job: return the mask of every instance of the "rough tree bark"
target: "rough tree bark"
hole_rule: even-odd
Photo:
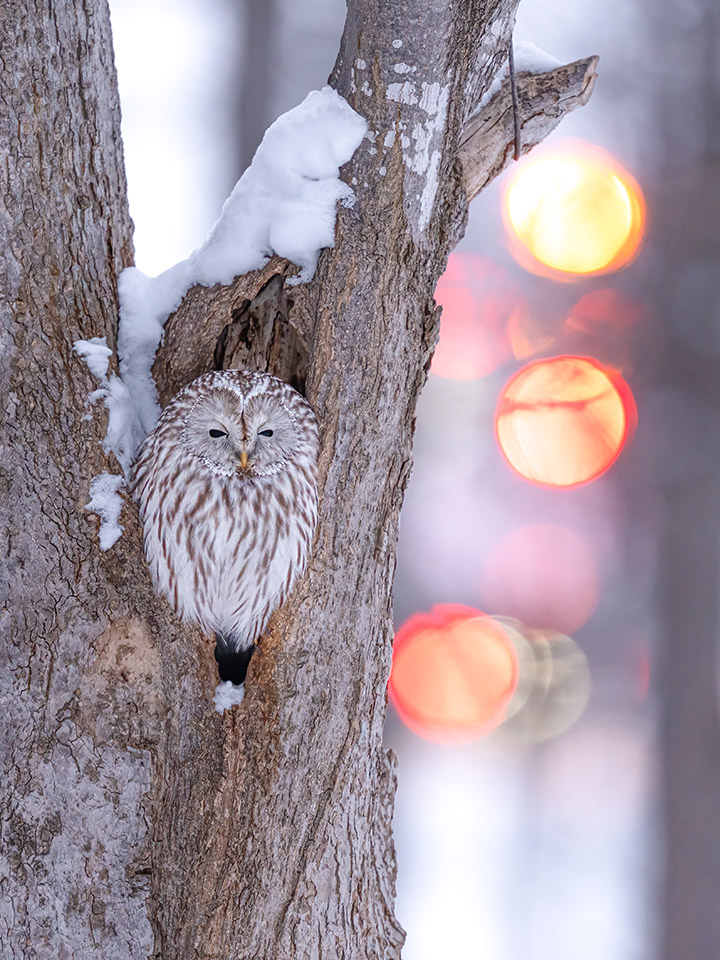
[[[179,624],[149,588],[134,506],[124,509],[125,536],[106,554],[98,550],[95,518],[84,511],[91,476],[118,466],[103,455],[104,415],[86,401],[96,383],[70,350],[77,337],[105,336],[115,344],[117,274],[131,259],[131,225],[127,211],[109,22],[105,0],[7,0],[3,13],[0,118],[4,163],[0,170],[0,303],[3,337],[2,520],[6,593],[2,621],[3,799],[0,924],[3,958],[118,959],[398,958],[404,935],[393,915],[395,867],[391,828],[395,771],[381,744],[391,647],[390,604],[399,511],[410,470],[414,414],[439,328],[432,292],[450,251],[463,231],[468,201],[458,151],[470,168],[466,120],[506,56],[516,0],[351,0],[332,83],[369,122],[371,132],[344,173],[358,193],[355,207],[340,211],[335,249],[324,254],[313,282],[296,287],[283,283],[293,267],[277,259],[226,288],[194,288],[173,318],[154,368],[163,400],[195,375],[214,366],[246,364],[280,372],[306,390],[321,422],[321,517],[310,571],[273,623],[251,667],[244,704],[221,716],[212,709],[215,668],[210,640]],[[519,77],[525,125],[537,143],[565,112],[589,95],[589,64],[578,70],[560,70],[540,93],[533,77]],[[504,89],[482,144],[496,138],[484,181],[498,173],[510,154]]]

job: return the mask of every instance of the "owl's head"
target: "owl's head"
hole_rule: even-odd
[[[199,378],[186,389],[195,399],[191,401],[183,419],[182,442],[188,452],[197,457],[217,473],[249,477],[271,476],[280,472],[291,464],[309,458],[313,463],[317,455],[317,430],[314,416],[307,402],[289,385],[269,375],[229,371],[218,371]]]

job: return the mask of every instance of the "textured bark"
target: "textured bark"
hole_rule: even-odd
[[[146,959],[398,958],[403,937],[393,913],[395,866],[391,830],[395,764],[381,746],[391,651],[390,605],[399,512],[410,469],[415,407],[438,332],[433,288],[464,225],[468,204],[457,156],[467,118],[505,57],[515,0],[407,0],[402,5],[373,0],[351,2],[332,83],[370,123],[370,132],[344,173],[358,193],[354,208],[340,210],[336,248],[323,256],[312,283],[291,287],[283,280],[294,269],[280,259],[224,288],[194,288],[171,321],[154,369],[163,400],[194,376],[219,364],[276,370],[305,389],[321,421],[321,518],[309,573],[277,616],[251,665],[244,704],[220,717],[210,702],[216,678],[211,642],[173,620],[165,603],[152,596],[141,553],[136,511],[129,503],[124,512],[125,534],[107,555],[98,553],[94,518],[83,511],[90,478],[108,466],[99,445],[105,425],[100,409],[84,420],[93,379],[69,351],[75,338],[104,335],[114,344],[116,325],[115,280],[131,253],[107,10],[101,1],[43,7],[26,2],[6,5],[0,102],[9,161],[2,174],[3,242],[0,246],[5,376],[4,522],[9,593],[3,623],[4,808],[0,941],[8,958]],[[392,67],[401,61],[414,69],[401,76]]]
[[[158,650],[171,631],[148,592],[134,535],[123,540],[111,554],[99,555],[93,518],[84,511],[90,478],[108,467],[97,440],[103,436],[102,411],[85,420],[88,393],[97,386],[84,365],[71,356],[73,340],[103,334],[114,344],[117,314],[115,281],[119,270],[132,261],[131,224],[127,211],[109,19],[104,6],[10,2],[3,6],[0,87],[0,289],[3,420],[0,458],[3,604],[0,691],[2,722],[2,838],[0,864],[0,940],[3,958],[147,957],[153,941],[146,903],[147,878],[139,872],[148,839],[152,709],[161,695],[156,686]]]

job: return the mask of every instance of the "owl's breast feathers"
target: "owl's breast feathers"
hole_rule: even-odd
[[[296,579],[305,569],[318,516],[317,470],[314,456],[306,462],[290,463],[283,472],[261,477],[220,476],[205,469],[200,461],[185,451],[173,422],[163,424],[163,419],[141,448],[134,473],[134,495],[139,502],[146,556],[156,591],[165,596],[178,616],[199,625],[206,633],[218,633],[235,649],[249,649],[265,628],[272,612],[283,603]]]

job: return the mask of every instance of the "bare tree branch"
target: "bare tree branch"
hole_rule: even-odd
[[[522,154],[527,153],[550,133],[568,113],[587,103],[594,88],[599,57],[594,56],[542,73],[518,72],[517,77],[519,108],[522,125]],[[463,133],[459,153],[463,168],[463,179],[469,201],[484,189],[509,165],[513,158],[515,140],[510,82],[505,79],[500,90],[468,123]]]

